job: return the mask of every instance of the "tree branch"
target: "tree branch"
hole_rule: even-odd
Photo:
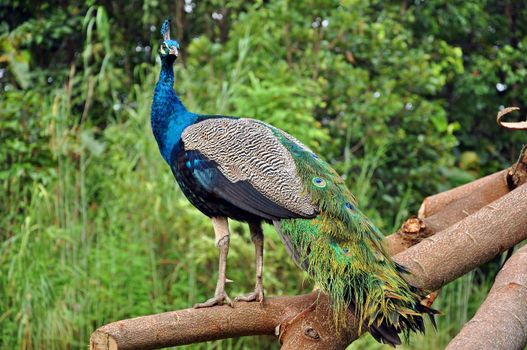
[[[515,253],[504,266],[497,276],[494,284],[488,296],[474,317],[464,326],[460,332],[449,344],[446,350],[472,350],[485,349],[508,350],[522,350],[527,344],[527,246],[524,246]]]
[[[309,294],[289,297],[277,297],[267,298],[263,307],[258,303],[236,303],[234,308],[225,305],[211,308],[195,309],[194,308],[134,318],[112,323],[99,328],[92,334],[90,342],[90,350],[112,350],[153,349],[249,335],[274,335],[276,331],[280,332],[282,339],[290,344],[309,343],[311,339],[318,344],[323,344],[324,349],[333,349],[332,346],[339,345],[335,343],[332,318],[328,319],[329,303],[325,295],[314,292]],[[299,330],[293,321],[306,310],[312,314],[311,323],[305,325]],[[348,343],[345,343],[334,349],[340,349]],[[349,323],[354,325],[354,320],[350,317]],[[308,309],[311,305],[315,306],[313,310]],[[343,342],[350,341],[346,338],[342,338]],[[350,334],[351,338],[357,335]],[[276,328],[280,325],[281,329]]]
[[[507,194],[510,190],[507,179],[508,170],[501,171],[456,188],[425,198],[419,210],[419,214],[417,218],[411,218],[406,221],[398,232],[386,238],[388,250],[392,255],[399,253],[418,243],[424,239],[452,225],[477,211],[488,204]]]
[[[496,199],[504,195],[510,191],[505,178],[507,174],[508,168],[463,185],[425,198],[418,212],[418,217],[421,218],[428,217],[441,211],[447,207],[451,203],[473,194],[481,190],[485,192],[487,195],[494,193],[493,198]]]
[[[446,283],[459,277],[527,238],[527,200],[527,185],[522,185],[508,194],[488,205],[445,230],[394,256],[394,260],[408,269],[412,273],[405,277],[413,286],[427,290],[437,290]]]

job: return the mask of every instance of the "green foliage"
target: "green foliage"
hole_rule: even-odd
[[[5,1],[0,6],[0,212],[0,349],[85,349],[89,335],[98,325],[122,318],[185,307],[211,296],[217,260],[210,224],[183,197],[158,152],[148,124],[151,94],[159,70],[156,51],[159,43],[158,27],[166,14],[175,17],[173,34],[181,43],[183,56],[176,66],[176,88],[193,111],[256,117],[290,132],[315,150],[344,176],[364,212],[388,232],[417,208],[424,196],[486,174],[512,162],[523,135],[498,130],[493,119],[500,105],[522,105],[525,95],[527,33],[526,8],[522,2],[477,1],[471,2],[416,1],[406,7],[394,2],[309,0],[303,1],[190,1],[164,2],[149,0],[125,3]],[[491,278],[468,278],[452,284],[438,302],[446,317],[439,319],[439,332],[414,337],[409,348],[441,348],[478,306]],[[294,265],[271,228],[267,228],[265,277],[267,294],[296,294],[310,289],[304,275]],[[253,251],[245,226],[233,222],[232,229],[244,238],[233,240],[227,275],[236,282],[228,287],[232,296],[252,289],[253,269]],[[267,338],[243,338],[193,347],[216,349],[277,348]],[[352,349],[370,348],[371,338],[353,344]]]
[[[420,2],[411,9],[416,15],[415,27],[418,37],[433,36],[439,38],[459,47],[463,53],[464,73],[456,75],[442,94],[449,102],[445,106],[451,120],[457,120],[462,127],[456,132],[464,150],[477,152],[483,169],[487,171],[495,171],[501,169],[504,162],[511,162],[515,156],[516,148],[526,141],[523,133],[512,133],[495,127],[495,117],[500,106],[516,106],[524,110],[526,98],[525,79],[527,72],[527,57],[526,53],[527,43],[527,7],[524,2],[510,1],[456,1],[454,5],[450,4],[446,5],[444,1],[426,1],[426,6]]]

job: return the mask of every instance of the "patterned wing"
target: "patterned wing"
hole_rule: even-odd
[[[243,221],[253,219],[233,207],[270,221],[286,218],[297,218],[301,216],[282,207],[264,196],[246,181],[231,182],[223,174],[216,163],[194,149],[179,154],[175,165],[177,169],[175,173],[183,183],[183,187],[188,186],[192,187],[193,191],[186,191],[187,198],[199,209],[207,215],[211,216],[218,215],[228,216],[234,219]],[[231,205],[225,206],[219,199],[227,202]]]
[[[262,207],[262,199],[257,197],[261,196],[280,207],[301,217],[314,217],[317,213],[317,208],[313,205],[309,196],[303,188],[302,181],[298,175],[295,163],[290,153],[278,140],[269,126],[255,120],[243,119],[211,118],[190,126],[183,131],[182,138],[185,151],[196,151],[204,158],[214,163],[221,174],[225,179],[221,184],[215,184],[214,189],[219,196],[238,206],[257,215],[266,209]]]

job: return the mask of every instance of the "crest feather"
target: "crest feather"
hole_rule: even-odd
[[[164,21],[161,28],[161,35],[163,36],[163,40],[170,40],[170,23],[171,19],[169,18],[168,18],[164,20]]]

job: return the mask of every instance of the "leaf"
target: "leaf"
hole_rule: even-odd
[[[444,113],[436,113],[431,116],[431,120],[435,127],[437,131],[442,132],[446,131],[448,127],[448,121]]]

